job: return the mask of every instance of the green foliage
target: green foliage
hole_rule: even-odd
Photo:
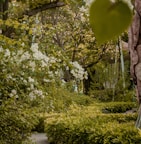
[[[43,115],[39,114],[38,117],[38,123],[36,123],[36,124],[32,130],[33,131],[40,132],[38,133],[43,133],[44,131],[45,126],[45,122],[44,121],[46,120],[46,116],[45,118],[44,113]]]
[[[94,119],[92,120],[99,122],[97,121],[106,123],[108,121],[109,122],[113,122],[111,121],[115,122],[115,121],[119,123],[127,123],[131,122],[136,121],[137,117],[137,113],[125,114],[117,113],[119,114],[115,113],[117,114],[109,114],[109,113],[104,115],[100,114],[95,116],[96,117],[91,117],[91,119]]]
[[[104,102],[112,101],[113,93],[114,92],[110,89],[105,89],[103,90],[91,90],[89,91],[89,95],[93,98],[99,101]]]
[[[90,83],[89,90],[88,94],[97,99],[101,101],[113,101],[111,100],[118,101],[132,101],[133,99],[133,95],[134,95],[132,91],[128,91],[127,89],[132,87],[130,82],[129,79],[129,71],[128,73],[129,67],[129,62],[130,61],[126,60],[124,69],[125,69],[124,77],[125,79],[125,89],[123,86],[123,80],[120,68],[120,64],[119,62],[115,63],[116,60],[114,58],[116,53],[118,58],[119,55],[114,49],[110,54],[103,58],[101,62],[97,63],[94,67],[91,67],[88,72],[90,79]]]
[[[20,144],[25,141],[27,140],[30,135],[31,131],[36,123],[38,122],[37,120],[37,116],[35,111],[33,111],[35,110],[28,107],[28,106],[22,103],[22,104],[16,100],[14,99],[8,99],[7,101],[3,101],[3,102],[0,107],[0,143],[3,144]]]
[[[78,143],[85,144],[111,144],[115,143],[119,144],[138,143],[140,142],[141,138],[138,131],[134,126],[134,122],[138,115],[134,114],[106,114],[96,113],[97,109],[96,110],[95,105],[93,105],[93,108],[89,106],[87,110],[82,108],[74,107],[66,114],[51,114],[47,116],[45,127],[45,132],[47,133],[49,140],[50,143],[59,144],[66,144],[64,143],[71,144],[80,144]]]
[[[75,104],[79,105],[86,106],[92,103],[93,101],[93,99],[88,96],[87,96],[80,94],[72,92],[70,92],[64,87],[57,86],[56,84],[51,84],[48,88],[48,95],[43,101],[43,111],[51,112],[52,111],[62,112],[63,111],[67,111],[69,107],[71,104]]]
[[[133,102],[137,102],[136,95],[135,96],[135,91],[133,90],[127,91],[129,90],[124,90],[126,91],[122,91],[122,93],[120,93],[116,92],[115,95],[115,101],[120,101],[129,102],[127,101]]]
[[[89,96],[99,101],[104,102],[108,102],[113,101],[113,97],[114,97],[114,101],[128,102],[128,101],[132,102],[136,102],[135,92],[133,90],[127,91],[129,90],[124,90],[124,91],[120,89],[120,93],[116,88],[115,94],[113,90],[114,89],[105,89],[101,90],[90,90],[88,94],[91,95]]]
[[[120,35],[129,25],[131,21],[132,15],[130,8],[125,3],[121,1],[117,1],[114,3],[113,3],[109,0],[97,0],[93,2],[90,8],[90,21],[91,25],[94,30],[96,38],[99,43],[104,43],[105,41],[113,39],[116,36]]]
[[[110,113],[123,113],[129,110],[132,110],[133,108],[137,108],[137,104],[134,102],[112,102],[105,104],[105,105],[103,109],[103,111],[106,111]]]

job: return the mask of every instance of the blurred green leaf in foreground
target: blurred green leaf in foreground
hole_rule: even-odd
[[[109,0],[96,0],[91,4],[90,9],[90,23],[92,27],[93,31],[94,29],[95,36],[99,44],[101,44],[116,37],[117,36],[119,36],[123,31],[127,29],[130,24],[130,23],[132,19],[132,12],[128,5],[124,2],[123,1],[119,1],[113,2]]]

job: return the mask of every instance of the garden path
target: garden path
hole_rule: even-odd
[[[47,137],[45,133],[33,133],[31,137],[31,139],[34,143],[35,141],[35,144],[49,144],[47,140]]]

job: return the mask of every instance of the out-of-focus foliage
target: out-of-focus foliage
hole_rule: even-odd
[[[90,22],[92,27],[93,27],[96,38],[97,39],[99,43],[104,43],[105,41],[113,39],[115,36],[119,36],[125,29],[127,29],[130,23],[132,18],[132,14],[131,10],[128,6],[127,4],[122,1],[119,1],[113,2],[109,0],[96,0],[91,4],[90,11]]]

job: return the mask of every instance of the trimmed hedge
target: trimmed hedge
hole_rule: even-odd
[[[104,113],[123,113],[129,110],[136,109],[137,109],[137,103],[133,102],[112,102],[105,104],[105,105],[102,110]]]
[[[141,135],[140,137],[138,130],[134,127],[134,122],[124,123],[119,123],[116,121],[111,122],[107,117],[107,122],[103,122],[103,118],[101,121],[100,119],[96,120],[82,117],[65,117],[63,116],[57,120],[55,119],[47,122],[45,130],[48,136],[50,144],[76,144],[127,144],[140,143],[141,139]]]
[[[80,117],[84,115],[86,119],[87,118],[90,119],[96,122],[101,121],[99,122],[116,121],[119,123],[124,123],[132,121],[136,121],[137,117],[137,113],[117,113],[118,110],[121,109],[121,106],[125,107],[124,110],[126,109],[126,110],[130,108],[135,106],[137,104],[129,102],[128,103],[122,102],[103,103],[96,103],[96,102],[91,105],[86,107],[84,106],[79,106],[75,104],[69,106],[71,107],[68,108],[67,115],[69,115],[71,117],[76,117],[80,116]],[[51,112],[53,113],[45,114],[40,114],[39,117],[39,122],[33,130],[39,132],[44,132],[44,126],[45,126],[44,122],[47,118],[47,120],[54,119],[59,119],[62,115],[66,115],[63,113],[57,113]],[[108,113],[104,114],[105,112],[105,108],[107,108],[109,110]],[[110,112],[115,108],[116,114]],[[104,113],[101,112],[104,110]],[[116,110],[117,108],[117,112]]]
[[[124,94],[122,89],[122,91],[120,91],[120,88],[118,92],[116,89],[115,94],[114,96],[113,93],[113,89],[103,89],[101,90],[90,90],[88,94],[89,95],[95,99],[101,102],[108,102],[113,101],[113,97],[114,99],[114,101],[118,101],[122,102],[120,101],[128,102],[128,101],[132,102],[134,100],[136,102],[137,102],[136,97],[133,90],[129,91],[128,90],[124,90]]]
[[[50,144],[104,144],[129,144],[140,143],[141,139],[139,132],[135,127],[135,122],[137,118],[137,113],[113,113],[105,114],[100,111],[99,110],[106,107],[115,107],[116,109],[120,109],[118,108],[123,105],[127,108],[123,108],[124,110],[130,108],[131,104],[134,108],[134,103],[102,103],[103,104],[98,103],[94,103],[93,105],[86,107],[78,107],[77,105],[73,105],[67,113],[52,113],[46,115],[45,127],[45,131],[48,137]]]

